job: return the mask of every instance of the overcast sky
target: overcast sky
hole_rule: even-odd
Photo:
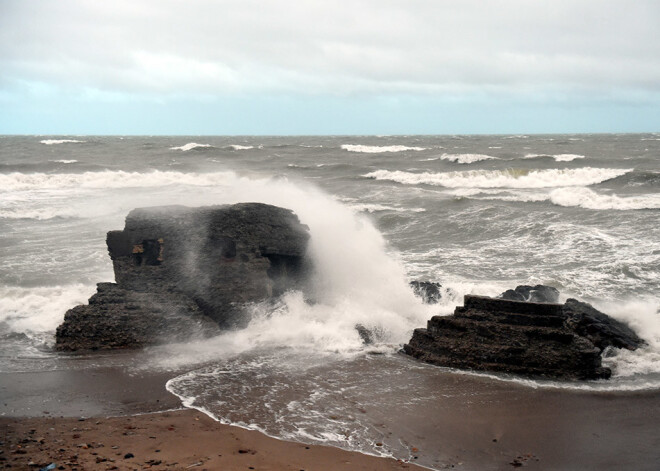
[[[350,2],[311,0],[111,0],[0,0],[0,133],[99,134],[397,134],[590,132],[633,132],[660,131],[660,0],[356,0]]]

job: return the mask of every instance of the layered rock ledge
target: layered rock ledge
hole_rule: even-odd
[[[194,208],[174,206],[135,209],[128,214],[124,230],[108,232],[107,245],[113,264],[116,283],[99,283],[97,292],[87,303],[69,310],[56,333],[56,348],[60,350],[82,350],[116,348],[133,348],[211,334],[218,330],[244,325],[248,319],[243,308],[246,304],[267,300],[302,285],[306,268],[305,256],[309,235],[308,230],[291,210],[259,203],[242,203],[233,205]]]
[[[602,366],[602,351],[608,347],[635,349],[644,343],[629,327],[598,311],[588,304],[570,298],[565,304],[534,302],[466,295],[463,306],[458,306],[452,316],[435,316],[428,321],[427,328],[416,329],[410,342],[404,346],[404,352],[414,357],[436,365],[483,371],[497,371],[529,376],[537,376],[564,379],[590,379],[609,378],[612,370]]]

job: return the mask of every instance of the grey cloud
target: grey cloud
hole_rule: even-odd
[[[166,94],[179,93],[218,94],[260,92],[300,92],[313,94],[390,93],[476,94],[496,91],[515,94],[521,90],[589,90],[603,93],[660,92],[660,42],[659,37],[660,3],[654,0],[622,1],[475,1],[364,0],[360,2],[231,0],[227,1],[117,1],[109,2],[4,0],[0,5],[0,68],[3,81],[39,81],[74,90],[83,88],[114,92]]]

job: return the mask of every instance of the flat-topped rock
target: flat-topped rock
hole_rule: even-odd
[[[416,329],[409,343],[404,346],[404,352],[419,359],[436,365],[483,371],[497,371],[530,376],[538,376],[562,379],[591,379],[610,378],[611,370],[602,366],[602,350],[609,346],[634,349],[644,343],[629,327],[596,310],[588,304],[571,299],[565,304],[534,302],[466,295],[463,306],[458,306],[452,316],[434,316],[428,322],[426,328]]]
[[[178,338],[194,333],[182,326],[185,319],[210,319],[216,327],[229,328],[244,325],[248,320],[243,307],[248,303],[258,302],[279,296],[287,290],[300,288],[304,282],[306,267],[305,255],[309,237],[308,228],[300,223],[296,215],[290,210],[260,203],[241,203],[233,205],[192,208],[181,206],[169,206],[135,209],[128,214],[124,230],[109,232],[107,238],[108,251],[113,264],[116,282],[113,286],[99,285],[99,292],[91,298],[88,305],[78,306],[68,312],[56,335],[56,347],[63,350],[136,347],[172,340],[167,330],[174,328],[179,330]]]

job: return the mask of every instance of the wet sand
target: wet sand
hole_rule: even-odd
[[[423,469],[407,463],[348,452],[334,448],[279,441],[257,432],[220,424],[192,409],[127,417],[78,419],[72,418],[46,418],[0,419],[4,452],[0,456],[0,466],[11,464],[12,469],[39,469],[54,463],[57,469],[76,470],[133,470],[137,469],[174,470],[379,470]]]

